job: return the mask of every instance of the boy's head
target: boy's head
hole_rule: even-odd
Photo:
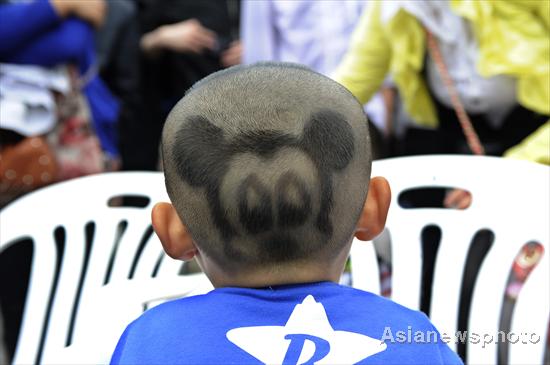
[[[371,161],[370,145],[367,121],[360,104],[345,88],[328,78],[301,66],[284,63],[263,63],[245,67],[239,66],[218,72],[198,82],[172,110],[165,124],[162,140],[162,152],[167,190],[177,216],[168,216],[168,211],[153,213],[153,225],[170,256],[186,259],[198,254],[226,273],[249,271],[267,267],[300,265],[308,262],[327,263],[347,249],[366,206],[365,201],[369,185]],[[170,230],[184,236],[170,235]],[[174,228],[165,221],[174,221]]]

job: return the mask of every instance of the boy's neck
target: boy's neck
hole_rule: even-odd
[[[340,277],[340,272],[336,273],[331,270],[327,270],[319,267],[319,265],[304,265],[299,267],[292,265],[288,267],[281,267],[276,270],[272,270],[272,268],[263,268],[257,269],[244,273],[239,273],[231,275],[221,275],[218,277],[208,276],[215,287],[262,287],[282,285],[297,284],[313,282],[327,281],[338,282]]]
[[[345,263],[349,254],[349,247],[344,249],[337,255],[327,260],[306,261],[268,265],[246,270],[236,270],[228,272],[203,256],[197,255],[197,261],[212,283],[214,287],[251,287],[249,288],[283,285],[310,283],[324,281],[339,282]]]

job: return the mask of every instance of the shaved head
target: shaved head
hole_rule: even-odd
[[[169,115],[163,131],[162,146],[167,191],[182,221],[188,228],[197,246],[220,265],[229,268],[247,267],[328,257],[341,251],[351,238],[366,197],[370,174],[371,158],[367,121],[360,104],[345,88],[328,78],[301,66],[285,63],[261,63],[250,66],[239,66],[218,72],[198,82],[174,108]]]

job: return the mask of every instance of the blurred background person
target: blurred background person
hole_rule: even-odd
[[[33,1],[3,1],[0,5],[0,91],[0,102],[2,106],[0,125],[4,147],[16,144],[28,137],[34,137],[55,133],[55,147],[60,171],[57,177],[47,179],[51,182],[90,173],[103,171],[103,159],[118,159],[117,137],[118,101],[98,76],[95,43],[95,30],[103,24],[107,4],[102,0],[80,1],[38,0]],[[103,153],[98,149],[93,159],[86,159],[84,155],[74,152],[81,148],[76,142],[80,137],[74,130],[88,127],[89,122],[93,123],[93,140],[97,134]],[[90,141],[88,152],[94,148],[92,139],[81,140]],[[78,118],[63,124],[59,123],[74,117]],[[10,179],[11,175],[3,177],[5,182]],[[65,141],[70,140],[74,142],[71,146]],[[81,156],[85,160],[77,161]]]
[[[239,61],[238,57],[223,56],[239,48],[233,29],[236,15],[232,11],[237,3],[233,0],[138,0],[138,8],[141,32],[140,46],[142,51],[141,64],[141,96],[143,101],[139,119],[135,124],[135,128],[125,147],[128,157],[124,163],[127,170],[154,170],[158,168],[158,149],[161,132],[165,117],[171,108],[195,82],[212,73]]]
[[[490,155],[502,155],[531,135],[536,141],[524,144],[531,147],[542,141],[548,146],[548,128],[546,123],[550,114],[550,3],[545,1],[406,1],[372,2],[359,22],[350,48],[333,76],[364,102],[369,101],[390,72],[396,84],[406,113],[416,123],[407,128],[405,135],[398,143],[399,154],[450,153],[470,153],[453,107],[452,98],[441,76],[437,62],[428,51],[426,30],[433,34],[458,95],[480,138],[486,153]],[[516,156],[522,155],[537,161],[548,161],[548,147],[536,153],[515,151]]]
[[[136,129],[139,129],[140,111],[142,100],[140,90],[140,75],[141,71],[139,59],[140,55],[140,25],[138,17],[138,10],[136,2],[132,0],[118,0],[114,1],[106,1],[106,14],[102,25],[96,35],[97,62],[100,77],[104,80],[110,89],[120,102],[120,109],[117,124],[117,145],[119,150],[120,160],[111,169],[126,168],[126,161],[132,160],[132,142]]]
[[[298,0],[293,1],[275,0],[256,1],[252,0],[243,0],[242,5],[241,38],[243,45],[243,63],[248,64],[260,61],[281,61],[301,63],[320,73],[328,75],[333,72],[341,60],[348,47],[352,33],[368,1],[330,0],[320,1]],[[373,128],[371,132],[386,130],[386,116],[388,115],[382,94],[376,94],[365,108],[370,120],[376,125],[377,129]],[[382,141],[380,134],[375,132],[373,136],[376,151],[380,149]]]

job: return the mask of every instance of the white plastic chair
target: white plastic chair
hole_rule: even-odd
[[[180,275],[183,263],[171,259],[164,254],[158,238],[151,230],[150,213],[152,205],[158,201],[168,201],[162,174],[154,172],[125,172],[90,176],[57,184],[29,194],[0,211],[0,253],[27,236],[33,240],[33,258],[24,314],[13,363],[20,364],[45,363],[108,363],[118,339],[127,324],[148,308],[168,299],[207,292],[212,286],[203,274]],[[143,203],[141,207],[117,206],[122,196],[138,196]]]
[[[474,337],[468,344],[466,362],[470,364],[493,364],[507,361],[497,361],[497,343],[484,344],[484,334],[496,339],[507,281],[514,259],[524,244],[533,240],[544,247],[543,256],[522,287],[512,315],[510,333],[521,336],[518,343],[509,343],[508,364],[542,364],[550,313],[549,237],[550,207],[550,170],[548,166],[525,162],[492,157],[454,156],[417,156],[374,161],[372,176],[385,176],[392,187],[392,199],[387,225],[391,241],[392,269],[392,299],[412,309],[420,309],[422,257],[421,232],[428,224],[441,228],[441,239],[435,262],[432,290],[430,317],[439,331],[454,336],[457,329],[461,288],[470,242],[479,229],[488,229],[494,233],[493,244],[481,264],[472,295],[468,327],[469,333],[482,336],[477,344]],[[421,187],[456,187],[470,191],[474,199],[471,206],[464,210],[428,208],[405,209],[399,205],[398,198],[403,191]],[[379,293],[378,266],[374,247],[370,243],[355,241],[352,250],[352,280],[355,287]],[[524,334],[536,334],[533,338],[525,337]],[[530,342],[538,338],[539,342],[535,344]],[[450,348],[456,348],[452,341]]]
[[[150,233],[150,209],[153,202],[167,200],[161,173],[112,173],[73,180],[46,188],[24,197],[0,212],[0,253],[23,237],[32,237],[34,246],[34,257],[26,305],[14,363],[103,363],[107,361],[124,326],[149,307],[167,299],[206,292],[212,287],[203,275],[180,276],[181,263],[164,256],[155,235]],[[393,299],[412,308],[419,308],[421,260],[419,238],[422,228],[428,224],[440,225],[443,233],[434,275],[431,317],[440,331],[450,334],[455,332],[462,275],[470,239],[479,228],[490,228],[495,234],[495,242],[484,261],[476,282],[469,324],[471,333],[496,333],[506,281],[513,260],[523,243],[534,239],[544,245],[544,256],[523,287],[515,308],[511,332],[540,334],[541,340],[537,345],[518,343],[510,347],[510,363],[541,363],[549,312],[548,253],[548,200],[549,172],[547,167],[527,163],[490,158],[454,156],[431,156],[375,161],[372,174],[386,176],[392,186],[394,197],[388,221],[393,255]],[[402,190],[420,186],[460,186],[473,193],[473,205],[465,211],[425,209],[406,210],[398,206],[396,198]],[[376,293],[380,292],[376,256],[371,244],[356,241],[352,249],[353,285]],[[469,345],[468,363],[495,363],[496,344]],[[146,196],[150,201],[143,207],[110,207],[107,203],[111,198],[124,195]],[[57,244],[53,233],[60,226],[64,228],[66,239]]]

